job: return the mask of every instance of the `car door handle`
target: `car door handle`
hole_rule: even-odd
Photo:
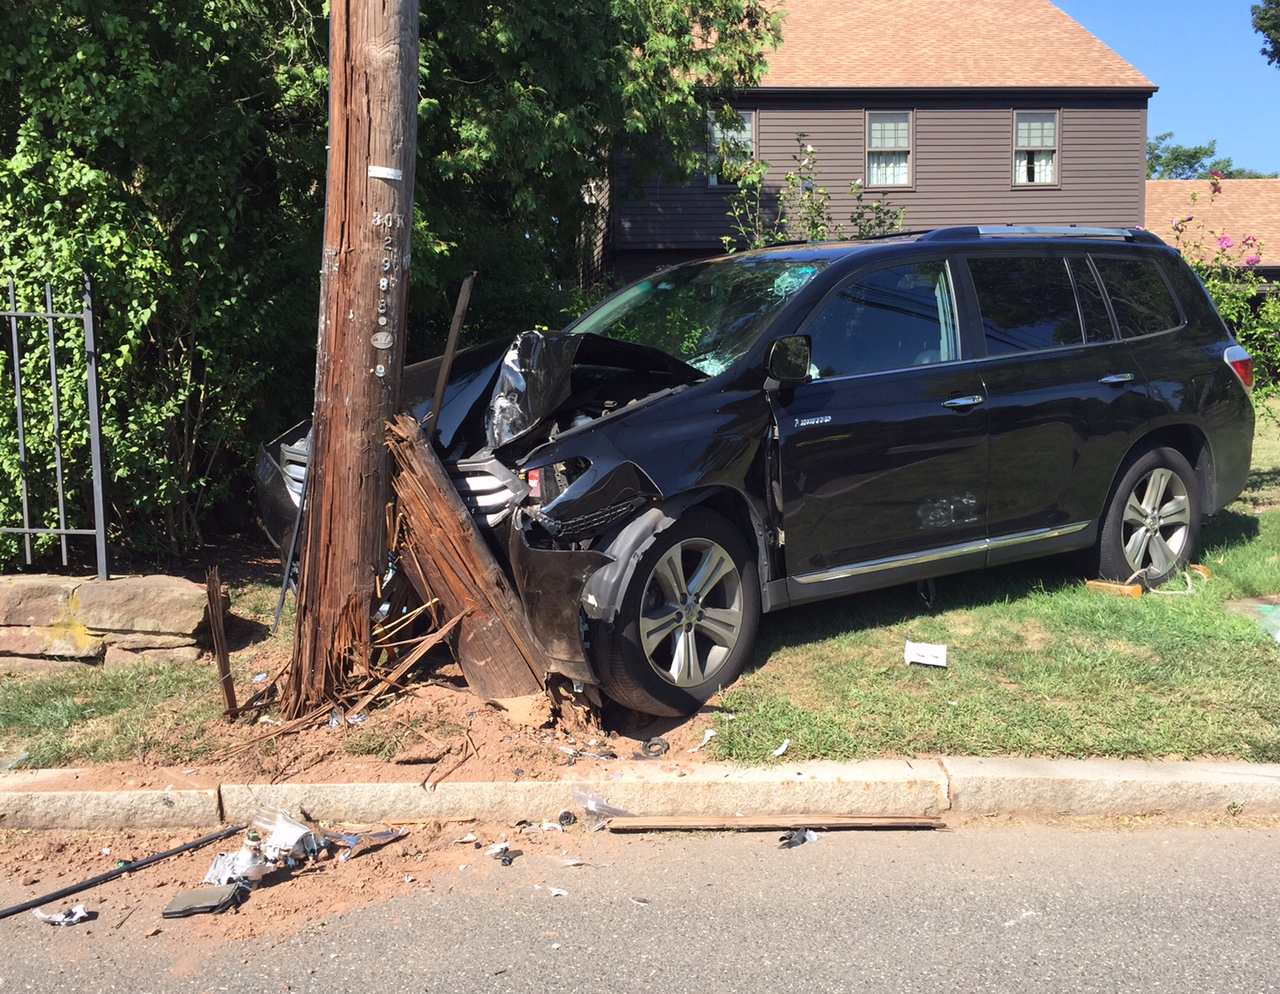
[[[1133,373],[1125,373],[1117,373],[1108,375],[1103,377],[1098,380],[1099,384],[1114,385],[1132,382],[1135,378]]]
[[[985,398],[981,395],[967,395],[969,396],[956,397],[942,403],[942,406],[952,409],[963,409],[975,406],[983,403]]]

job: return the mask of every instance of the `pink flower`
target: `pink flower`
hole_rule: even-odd
[[[1245,257],[1244,264],[1248,266],[1257,266],[1261,261],[1261,257],[1256,254]]]
[[[1218,245],[1220,249],[1227,250],[1234,247],[1234,243],[1229,236],[1225,235],[1218,239]]]
[[[1216,170],[1211,170],[1211,177],[1215,180],[1221,180],[1225,178],[1225,174],[1221,172]]]

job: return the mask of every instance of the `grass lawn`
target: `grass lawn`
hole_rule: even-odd
[[[1199,560],[1214,572],[1210,579],[1172,580],[1161,592],[1130,601],[1085,589],[1068,562],[1046,559],[939,579],[933,612],[927,609],[910,585],[767,615],[762,623],[755,668],[720,696],[715,745],[719,758],[752,763],[774,762],[771,752],[790,738],[787,759],[842,759],[943,754],[1208,758],[1280,762],[1280,644],[1253,621],[1227,609],[1229,599],[1280,593],[1280,426],[1260,422],[1249,487],[1235,504],[1204,523]],[[903,665],[906,640],[947,644],[949,666],[945,670]]]

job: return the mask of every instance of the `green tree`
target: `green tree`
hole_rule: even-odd
[[[552,319],[562,305],[555,289],[573,284],[581,258],[579,235],[608,205],[605,196],[584,196],[584,191],[604,191],[610,182],[631,190],[656,169],[681,179],[704,166],[708,114],[732,115],[727,102],[736,91],[759,81],[768,54],[780,39],[779,19],[759,0],[589,0],[568,4],[547,0],[477,4],[467,0],[440,0],[424,7],[420,136],[418,260],[414,306],[427,327],[447,327],[448,297],[467,270],[480,269],[469,322],[472,337],[487,337]],[[437,343],[427,335],[416,347],[429,353]]]
[[[223,492],[283,397],[266,383],[280,365],[306,369],[309,328],[314,329],[313,253],[301,251],[315,235],[314,198],[305,195],[324,166],[311,121],[323,93],[304,49],[310,21],[298,21],[289,7],[253,0],[28,0],[0,11],[0,274],[29,291],[46,280],[76,293],[83,273],[92,278],[97,314],[113,539],[174,554],[198,536],[203,509]],[[47,493],[52,446],[48,434],[48,400],[32,376],[25,412],[35,432],[27,467],[37,492]],[[64,425],[72,453],[87,431],[85,415],[71,388],[83,383],[83,344],[71,336],[58,347],[65,372]],[[0,430],[0,515],[13,522],[18,462],[11,430]],[[34,370],[47,362],[47,347],[36,334],[23,350]],[[12,381],[0,388],[0,417],[12,428]],[[71,481],[88,480],[84,457],[72,457],[66,468]]]
[[[1265,173],[1235,165],[1231,157],[1210,158],[1216,155],[1216,140],[1211,140],[1204,146],[1186,146],[1170,143],[1174,132],[1166,132],[1148,140],[1147,149],[1147,175],[1149,179],[1209,179],[1216,174],[1218,178],[1242,179],[1247,178],[1276,178],[1277,173]]]
[[[1271,64],[1280,66],[1280,0],[1264,0],[1252,6],[1252,21],[1255,31],[1264,37],[1265,43],[1261,52]]]

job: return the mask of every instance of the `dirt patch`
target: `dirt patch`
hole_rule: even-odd
[[[590,833],[580,822],[562,833],[531,827],[438,823],[407,826],[405,836],[360,851],[345,863],[331,856],[294,868],[271,871],[236,910],[181,919],[164,919],[161,912],[178,893],[200,886],[218,851],[235,851],[241,841],[234,837],[164,860],[44,906],[41,910],[50,914],[82,903],[93,919],[74,928],[112,938],[169,940],[177,943],[176,957],[187,957],[194,968],[210,943],[267,936],[279,938],[326,926],[332,916],[416,890],[450,886],[460,873],[497,875],[510,870],[486,851],[492,844],[506,842],[520,864],[560,867],[572,855],[611,844],[605,833]],[[7,832],[0,832],[0,909],[7,909],[85,881],[116,868],[119,861],[132,862],[192,841],[203,833],[115,832]],[[456,841],[474,835],[475,841]]]

